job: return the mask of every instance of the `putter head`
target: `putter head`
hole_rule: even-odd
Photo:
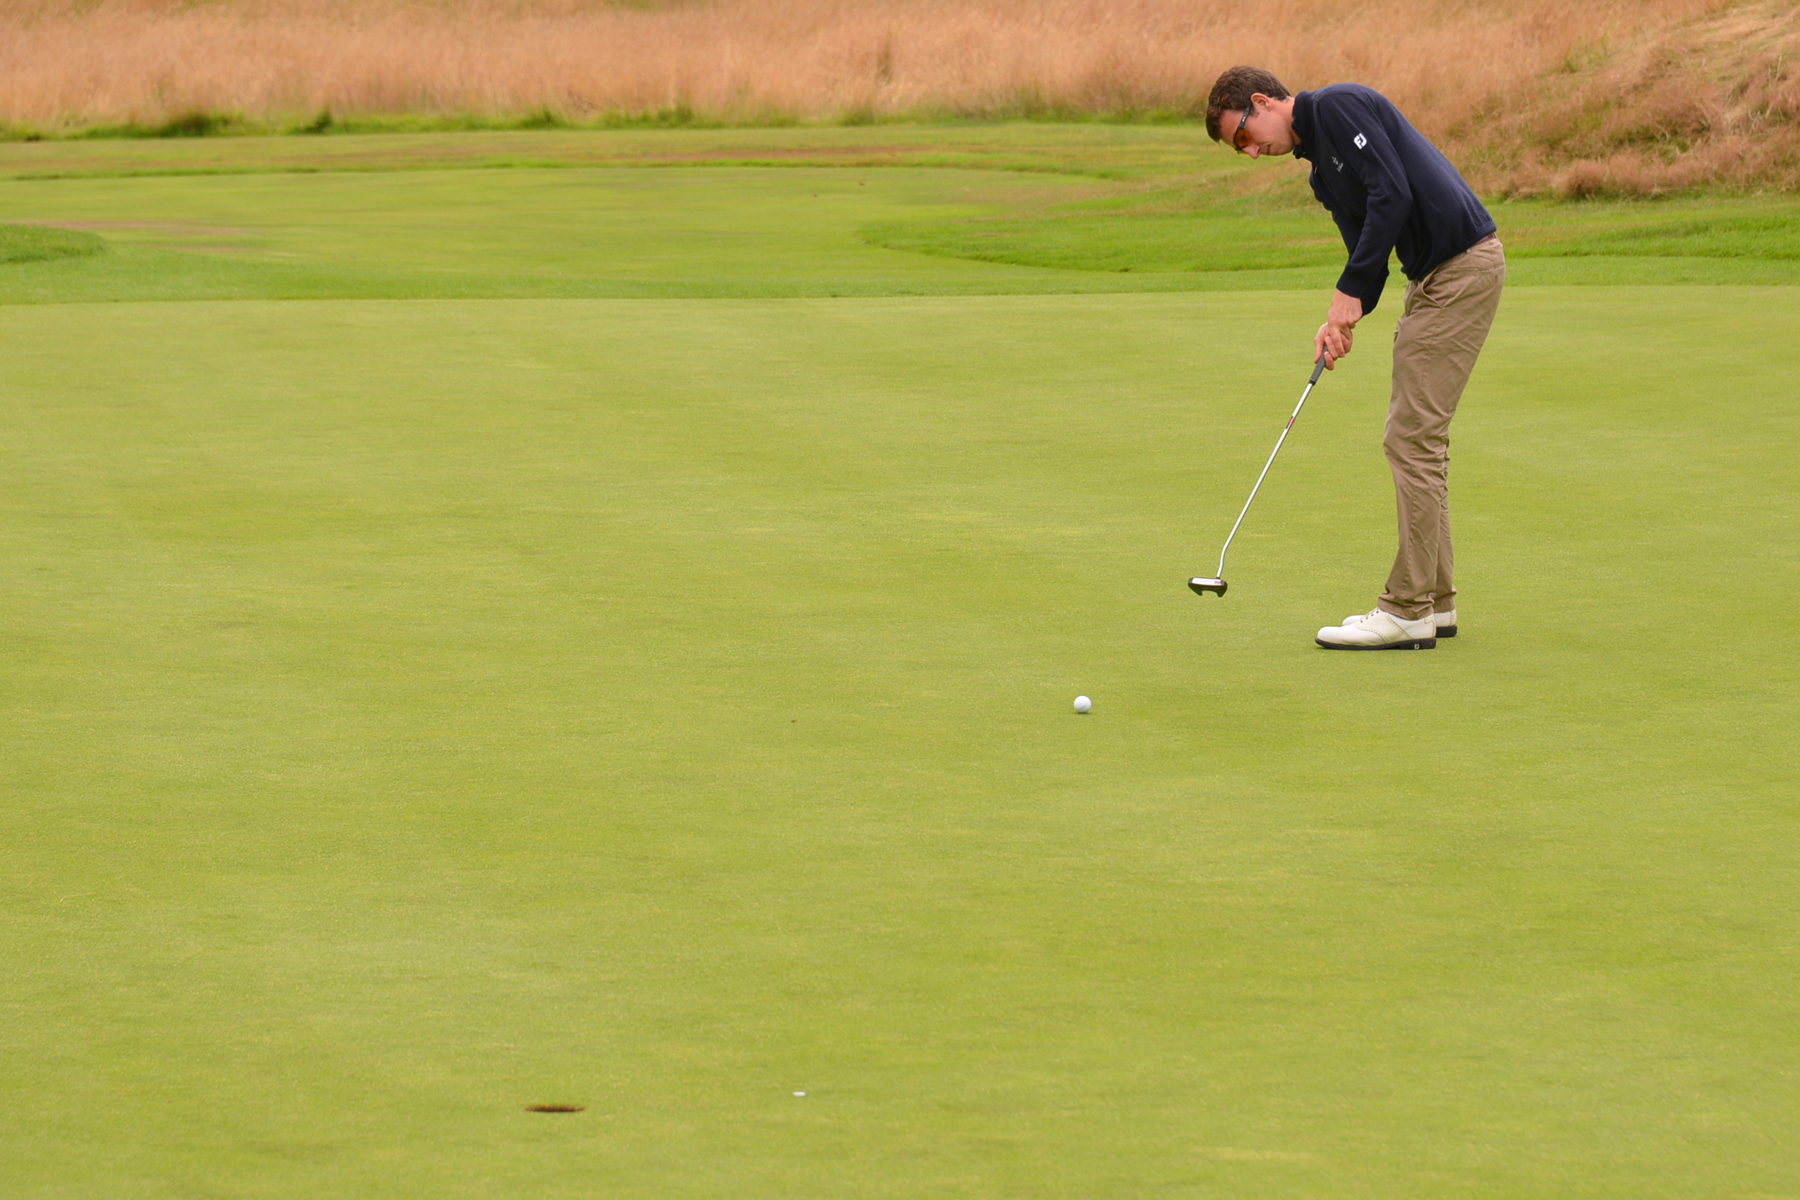
[[[1225,580],[1221,578],[1213,578],[1195,577],[1189,579],[1188,585],[1196,594],[1203,595],[1209,592],[1216,594],[1222,597],[1228,588]]]

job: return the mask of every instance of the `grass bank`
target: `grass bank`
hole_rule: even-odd
[[[547,131],[165,141],[91,141],[0,145],[0,223],[13,226],[6,244],[75,244],[98,252],[78,260],[13,263],[0,277],[0,303],[81,299],[687,297],[1330,289],[1344,251],[1294,163],[1253,165],[1212,145],[1194,128],[1018,123],[840,129]],[[1515,283],[1790,283],[1800,278],[1800,202],[1784,196],[1696,196],[1650,201],[1494,201]]]

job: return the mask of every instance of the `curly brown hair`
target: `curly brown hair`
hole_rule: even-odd
[[[1251,96],[1259,93],[1276,100],[1287,99],[1291,94],[1273,74],[1261,68],[1240,65],[1231,67],[1219,76],[1210,93],[1205,121],[1207,133],[1216,143],[1222,139],[1220,127],[1223,112],[1229,110],[1245,110],[1251,103]]]

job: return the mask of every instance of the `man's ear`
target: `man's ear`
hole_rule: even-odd
[[[1262,93],[1258,92],[1251,95],[1250,102],[1253,110],[1261,110],[1266,108],[1273,103],[1270,97]]]

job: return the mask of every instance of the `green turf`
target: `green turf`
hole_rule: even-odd
[[[102,253],[105,248],[105,241],[95,234],[66,229],[40,226],[0,224],[0,266],[81,257]]]
[[[0,222],[59,222],[104,237],[109,253],[78,261],[17,264],[0,274],[0,303],[175,299],[758,297],[1328,289],[1344,257],[1337,235],[1291,164],[1255,166],[1212,145],[1193,127],[1019,126],[444,135],[0,144]],[[1800,283],[1800,199],[1764,196],[1689,198],[1650,203],[1495,204],[1515,284]]]
[[[1189,188],[1173,193],[1122,196],[1069,203],[1049,212],[885,223],[869,227],[869,239],[893,249],[1039,267],[1158,272],[1248,271],[1280,267],[1342,266],[1346,247],[1317,205],[1294,194],[1222,202],[1208,189]],[[1536,270],[1544,260],[1651,258],[1664,270],[1675,260],[1718,260],[1719,281],[1747,281],[1747,267],[1769,282],[1800,282],[1800,201],[1790,197],[1706,197],[1620,204],[1494,203],[1492,209],[1515,274],[1525,282],[1548,281]],[[1591,282],[1617,282],[1610,263],[1588,276]]]
[[[0,184],[0,218],[105,222],[106,255],[0,269],[0,730],[0,962],[0,1195],[62,1197],[1764,1197],[1800,1194],[1800,837],[1796,752],[1800,385],[1782,367],[1800,312],[1794,287],[1661,287],[1654,257],[1582,259],[1579,269],[1646,286],[1514,286],[1457,422],[1454,473],[1464,634],[1431,654],[1326,655],[1310,631],[1370,603],[1391,552],[1392,497],[1379,449],[1393,304],[1371,316],[1355,354],[1321,384],[1233,552],[1225,601],[1189,595],[1294,401],[1331,268],[1300,267],[1313,290],[1070,293],[1079,279],[1142,287],[1135,273],[1036,268],[882,250],[855,231],[1100,201],[1092,176],[893,168],[481,170],[76,178]],[[316,300],[143,303],[145,295],[256,294],[262,269],[309,271]],[[641,281],[648,299],[551,297],[559,271]],[[1543,210],[1605,241],[1653,208]],[[1731,259],[1689,257],[1728,280]]]
[[[74,141],[0,144],[0,178],[27,179],[162,174],[296,172],[544,166],[693,165],[728,163],[975,167],[1062,174],[1123,181],[1198,175],[1209,178],[1244,174],[1246,162],[1218,152],[1196,125],[1138,127],[1100,124],[976,124],[692,130],[618,130],[600,134],[569,131],[297,137],[255,137],[170,141]]]

